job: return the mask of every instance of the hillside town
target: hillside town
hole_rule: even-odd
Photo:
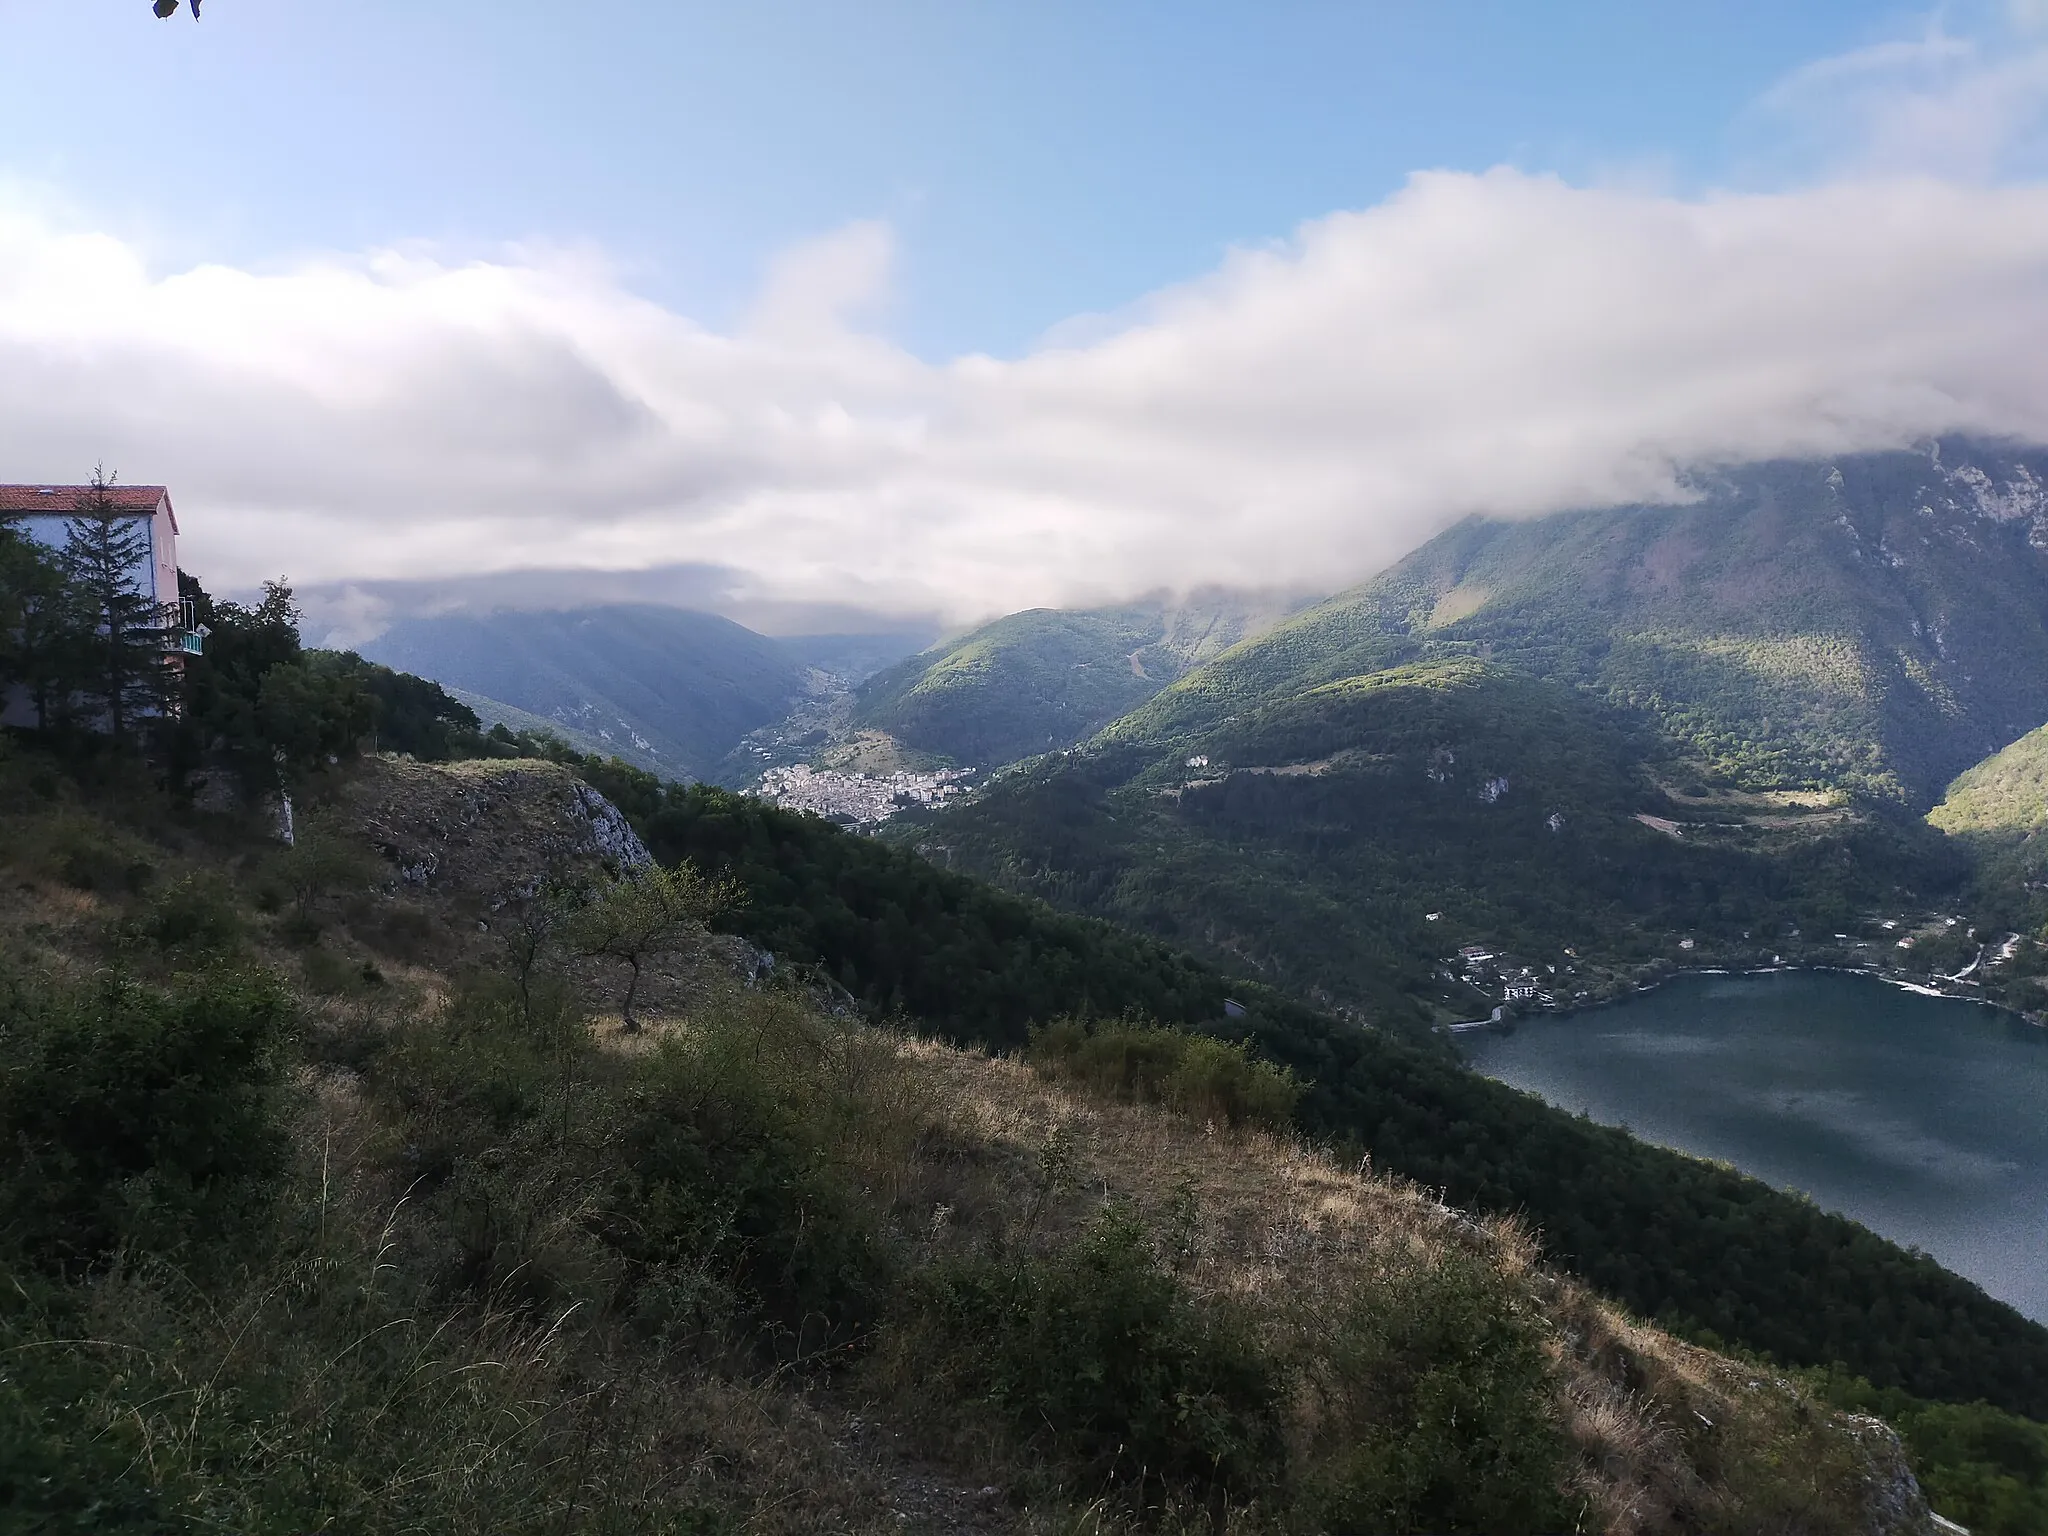
[[[882,776],[843,772],[799,764],[768,769],[754,792],[761,798],[788,809],[807,811],[848,826],[874,826],[907,807],[942,807],[967,791],[972,768],[938,770],[924,773],[898,772]]]

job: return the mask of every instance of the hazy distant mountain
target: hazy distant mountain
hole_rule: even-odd
[[[811,636],[776,640],[714,615],[656,605],[636,604],[541,612],[452,613],[402,621],[358,649],[368,658],[441,682],[579,733],[655,771],[678,777],[704,777],[749,733],[780,720],[801,702],[848,683],[921,643],[923,635]]]
[[[885,732],[908,747],[974,766],[998,765],[1078,742],[1237,642],[1268,629],[1307,600],[1280,594],[1210,590],[1181,599],[1162,599],[1113,608],[1077,611],[1037,609],[1009,615],[882,670],[860,688],[851,724]]]

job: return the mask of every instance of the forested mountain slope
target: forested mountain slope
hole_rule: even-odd
[[[1969,853],[1973,861],[1972,903],[1989,962],[1980,969],[1988,997],[2039,1020],[2048,1015],[2048,725],[2019,739],[1958,776],[1926,819]]]
[[[1692,504],[1583,511],[1528,522],[1466,521],[1378,577],[1291,620],[1180,682],[1109,732],[1116,740],[1160,742],[1324,683],[1428,656],[1477,655],[1592,692],[1653,722],[1667,750],[1748,787],[1837,786],[1926,808],[1958,772],[2048,719],[2048,451],[1949,440],[1927,450],[1748,466],[1702,476]]]
[[[978,768],[999,765],[1077,742],[1125,713],[1205,661],[1283,618],[1299,601],[1279,594],[1212,591],[1112,608],[1078,611],[1036,609],[1009,615],[882,670],[859,689],[852,722],[856,727],[882,731],[908,747]]]
[[[1832,932],[1860,910],[1903,903],[1960,879],[1960,864],[1936,836],[1907,819],[1867,814],[1818,796],[1691,796],[1661,787],[1652,771],[1654,737],[1592,696],[1473,659],[1437,659],[1351,677],[1240,711],[1164,745],[1119,738],[1005,774],[970,803],[904,822],[892,833],[957,866],[1072,908],[1136,925],[1279,985],[1357,1007],[1382,1024],[1482,1016],[1495,1001],[1447,974],[1445,958],[1466,943],[1508,949],[1541,975],[1544,994],[1566,1004],[1611,995],[1650,968],[1688,958],[1764,964],[1799,931]]]
[[[1988,850],[2016,849],[2037,840],[2048,827],[2048,725],[2042,726],[1986,758],[1957,777],[1927,819],[1950,835],[1976,842]]]

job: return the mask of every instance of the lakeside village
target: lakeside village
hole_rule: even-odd
[[[873,827],[901,810],[917,807],[942,807],[968,791],[973,768],[945,769],[919,773],[897,772],[880,776],[824,769],[798,764],[767,769],[753,793],[762,799],[787,809],[809,812],[850,828]]]
[[[1836,970],[1866,975],[1922,994],[1952,997],[2007,1007],[2037,1025],[2048,1025],[2048,1012],[2030,1008],[2015,994],[2037,970],[2042,946],[2017,933],[1985,938],[1956,917],[1929,914],[1914,918],[1871,917],[1855,926],[1861,934],[1842,932],[1808,937],[1793,927],[1772,951],[1710,952],[1689,937],[1677,940],[1678,956],[1661,956],[1625,972],[1581,961],[1576,950],[1566,947],[1558,964],[1537,964],[1480,944],[1468,944],[1438,961],[1437,979],[1492,1009],[1488,1016],[1440,1025],[1449,1032],[1511,1028],[1516,1017],[1533,1012],[1570,1012],[1645,991],[1683,973],[1722,974],[1793,969]],[[1914,963],[1932,953],[1964,959],[1955,971]],[[1430,913],[1427,921],[1440,921],[1443,913]]]

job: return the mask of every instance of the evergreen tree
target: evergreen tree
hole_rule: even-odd
[[[89,717],[106,723],[116,743],[125,742],[139,716],[163,710],[176,678],[169,660],[173,641],[169,607],[142,590],[137,574],[149,557],[149,538],[133,517],[120,511],[103,468],[97,468],[78,514],[67,520],[62,569],[78,605],[78,664],[73,686]]]

